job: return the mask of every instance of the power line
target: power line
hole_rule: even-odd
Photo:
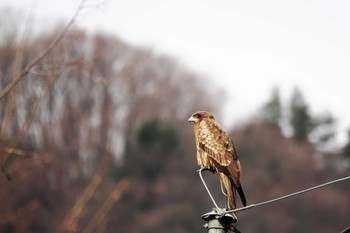
[[[350,226],[348,227],[341,232],[342,233],[350,233]]]
[[[322,188],[329,185],[344,181],[350,179],[350,175],[346,177],[342,178],[331,181],[323,184],[319,185],[306,189],[293,193],[286,195],[273,199],[255,204],[251,204],[251,205],[240,208],[239,208],[232,210],[225,211],[224,213],[233,213],[242,211],[256,207],[269,204],[275,202],[291,197],[305,193],[317,189]]]

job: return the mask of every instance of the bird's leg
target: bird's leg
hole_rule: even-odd
[[[202,165],[200,165],[200,169],[196,171],[199,173],[203,171],[209,171],[213,173],[215,173],[215,170],[213,169],[208,168]]]
[[[196,171],[197,173],[201,173],[202,171],[208,169],[202,165],[199,167],[201,168]]]
[[[197,171],[199,174],[201,180],[211,199],[213,203],[217,210],[220,210],[213,197],[210,192],[210,191],[205,182],[202,176],[202,171],[206,170],[210,170],[209,171],[211,170],[203,166],[201,166],[201,168]]]

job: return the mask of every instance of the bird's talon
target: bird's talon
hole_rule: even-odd
[[[203,166],[201,166],[200,169],[199,169],[196,171],[197,173],[208,170],[212,171],[212,170]]]
[[[199,173],[203,171],[204,169],[205,168],[201,166],[200,169],[199,169],[195,172]]]

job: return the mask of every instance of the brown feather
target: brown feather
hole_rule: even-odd
[[[231,210],[236,207],[234,190],[237,190],[241,198],[243,205],[246,205],[246,201],[240,181],[241,167],[235,148],[230,137],[215,120],[211,114],[207,112],[202,111],[194,113],[189,120],[194,121],[194,128],[197,152],[197,159],[198,165],[215,171],[218,173],[225,187],[228,198],[228,206]]]
[[[228,203],[227,202],[228,206],[229,209],[233,209],[236,208],[236,205],[234,193],[230,178],[223,173],[218,173],[224,186],[226,190],[227,197]]]

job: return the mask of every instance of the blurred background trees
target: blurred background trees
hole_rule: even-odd
[[[286,104],[282,103],[278,88],[274,87],[271,92],[271,98],[261,107],[261,118],[273,126],[276,126],[284,131],[288,135],[290,134],[294,141],[298,143],[311,142],[321,150],[327,148],[327,143],[331,143],[335,136],[335,132],[336,120],[332,114],[328,112],[325,112],[317,114],[313,114],[302,93],[298,88],[295,88],[290,98],[290,103]]]
[[[1,174],[0,232],[154,232],[203,232],[201,214],[209,211],[212,205],[195,172],[197,168],[195,154],[193,128],[186,122],[190,114],[201,109],[213,112],[219,120],[223,100],[220,90],[173,58],[157,54],[148,49],[132,47],[115,36],[103,33],[90,34],[79,28],[73,28],[54,49],[35,65],[25,77],[9,92],[0,99],[0,162]],[[329,114],[313,116],[301,92],[296,89],[288,106],[281,101],[279,91],[276,87],[272,92],[271,98],[262,108],[261,119],[254,119],[231,131],[243,166],[242,183],[246,192],[249,204],[298,190],[343,175],[350,168],[338,169],[346,160],[336,153],[322,153],[317,148],[332,138],[335,119]],[[332,232],[341,230],[348,225],[349,183],[343,183],[320,191],[259,209],[239,213],[239,228],[244,232]],[[18,32],[12,30],[20,27],[14,20],[12,27],[1,27],[0,38],[0,91],[10,84],[30,60],[47,47],[59,32],[60,28],[46,34],[20,36]],[[208,183],[214,187],[218,182],[217,176],[207,175]],[[292,134],[291,138],[282,133],[284,127],[291,128]],[[221,198],[220,189],[214,188],[216,197]],[[348,150],[346,145],[342,153],[347,156]]]
[[[262,106],[261,116],[262,116],[265,121],[273,125],[280,127],[282,123],[282,112],[283,112],[280,98],[279,89],[275,86],[272,91],[270,99],[268,100],[266,104]]]

